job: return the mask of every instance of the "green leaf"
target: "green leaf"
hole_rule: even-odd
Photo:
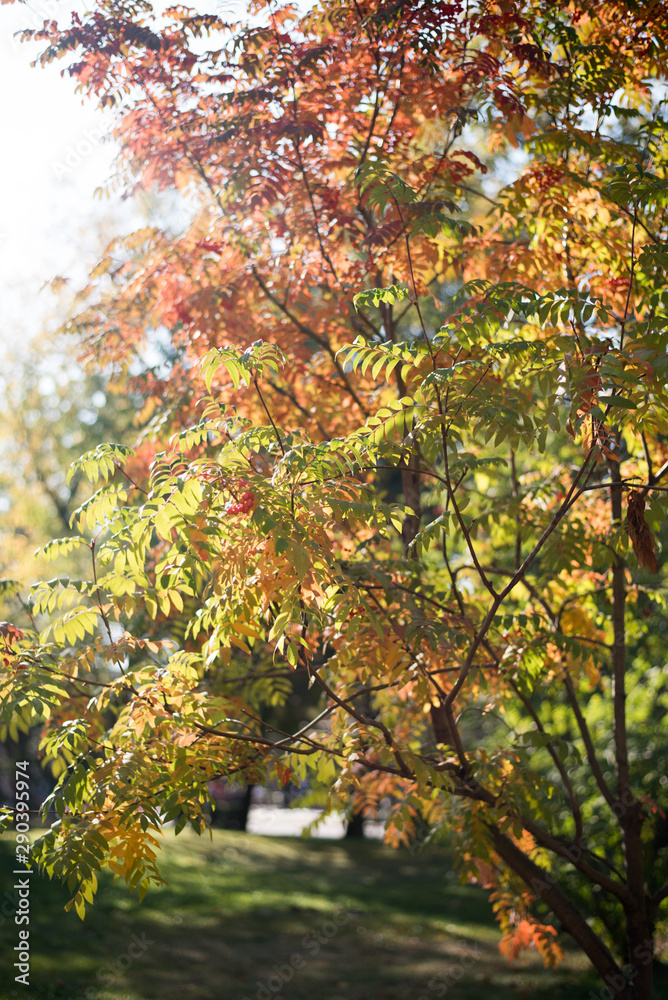
[[[392,285],[381,288],[373,288],[357,293],[353,298],[354,305],[357,310],[362,306],[372,305],[377,307],[381,303],[393,305],[408,297],[409,293],[408,289],[397,285]]]
[[[598,403],[603,406],[612,406],[630,409],[637,409],[637,404],[633,401],[620,395],[611,395],[607,396],[598,396]]]

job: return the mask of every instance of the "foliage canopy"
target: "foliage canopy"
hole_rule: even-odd
[[[166,819],[203,828],[207,781],[220,775],[254,781],[309,779],[327,792],[327,809],[354,801],[368,813],[390,798],[389,840],[410,840],[419,824],[452,835],[463,874],[492,888],[509,958],[533,944],[550,964],[560,958],[559,930],[572,935],[619,998],[651,998],[653,941],[668,889],[660,834],[665,750],[665,655],[647,635],[665,604],[657,536],[666,516],[668,183],[664,92],[668,43],[666,5],[654,3],[324,1],[307,12],[255,1],[250,24],[229,26],[219,17],[176,6],[159,17],[148,3],[106,0],[67,26],[45,23],[43,63],[60,58],[85,94],[116,109],[121,171],[128,188],[178,189],[189,219],[180,232],[146,228],[112,244],[95,270],[74,326],[87,337],[89,356],[145,392],[144,433],[136,450],[102,444],[74,465],[98,487],[75,513],[75,534],[49,544],[49,555],[89,547],[91,578],[42,582],[32,590],[35,629],[8,645],[2,680],[2,716],[14,725],[44,724],[43,750],[60,778],[50,803],[60,816],[35,853],[48,872],[69,880],[81,915],[105,864],[142,894],[157,879],[158,834]],[[317,713],[298,729],[282,730],[274,713],[304,681],[319,698]],[[170,363],[135,374],[145,345],[169,339]]]

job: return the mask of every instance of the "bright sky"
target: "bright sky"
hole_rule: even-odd
[[[54,310],[50,292],[39,288],[56,276],[70,277],[74,288],[83,284],[106,239],[132,228],[132,206],[116,197],[95,198],[95,191],[111,177],[114,145],[100,140],[112,126],[112,112],[104,114],[75,93],[74,80],[60,75],[61,67],[56,63],[44,68],[31,68],[30,62],[41,49],[40,43],[25,44],[13,37],[17,29],[41,27],[44,19],[69,20],[70,11],[85,12],[88,0],[29,0],[0,6],[0,134],[3,138],[3,154],[0,158],[0,355],[4,345],[12,351],[38,332],[44,317]],[[244,16],[248,0],[192,0],[191,7],[215,11],[233,19]],[[168,0],[156,0],[155,7],[166,6]],[[302,0],[305,10],[309,0]]]
[[[112,144],[99,141],[109,128],[111,120],[75,94],[73,80],[60,77],[60,67],[30,68],[35,48],[12,38],[19,28],[39,26],[44,18],[57,16],[59,4],[53,0],[30,0],[29,4],[0,6],[0,132],[4,140],[0,163],[0,343],[14,349],[39,330],[40,318],[52,310],[49,291],[39,292],[40,287],[56,275],[71,276],[77,285],[85,276],[85,264],[93,263],[100,247],[102,219],[127,217],[127,211],[117,199],[96,199],[93,192],[109,178],[114,151]],[[67,6],[67,11],[81,5],[75,0]]]
[[[110,178],[115,151],[113,143],[101,141],[112,125],[112,112],[102,113],[90,102],[83,104],[70,77],[61,77],[59,64],[33,69],[29,63],[41,50],[43,43],[22,44],[13,34],[23,28],[40,28],[46,18],[69,22],[71,10],[84,14],[89,0],[27,0],[0,6],[0,134],[4,140],[0,164],[0,357],[8,347],[12,354],[38,332],[55,307],[52,295],[41,287],[58,275],[70,279],[74,288],[82,285],[108,238],[137,226],[131,203],[121,203],[119,196],[96,198],[94,192]],[[248,0],[191,0],[190,6],[203,10],[213,10],[232,20],[246,17]],[[310,0],[297,0],[304,12],[311,6]],[[168,0],[155,0],[154,8],[168,7]]]

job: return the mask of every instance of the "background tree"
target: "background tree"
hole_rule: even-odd
[[[35,559],[35,551],[52,538],[72,535],[71,519],[78,505],[91,495],[90,483],[77,475],[68,481],[68,465],[82,452],[105,440],[137,439],[137,428],[133,426],[138,401],[123,395],[110,393],[104,374],[84,372],[71,339],[44,331],[18,353],[15,349],[3,359],[2,390],[4,402],[0,415],[2,430],[0,489],[0,598],[2,602],[0,617],[24,627],[31,625],[29,602],[25,599],[31,583],[50,573],[48,559]],[[33,806],[37,811],[55,784],[50,773],[42,771],[37,758],[42,726],[30,719],[14,716],[0,731],[1,744],[2,804],[11,804],[15,760],[31,760],[30,785]],[[60,577],[76,579],[87,573],[89,566],[76,551],[59,562]]]
[[[300,18],[292,7],[252,5],[261,22],[231,31],[218,18],[177,9],[158,19],[145,4],[106,3],[66,28],[46,23],[44,60],[64,57],[83,90],[117,108],[127,184],[178,188],[192,211],[181,234],[146,229],[115,243],[92,277],[89,308],[76,320],[93,356],[126,379],[148,342],[168,339],[174,353],[169,367],[140,377],[155,415],[153,440],[132,456],[122,447],[99,448],[74,466],[89,477],[109,480],[80,511],[78,544],[93,556],[91,580],[40,585],[33,596],[37,614],[65,607],[33,644],[7,650],[3,711],[47,720],[43,749],[63,770],[53,801],[62,821],[43,838],[37,856],[48,872],[71,879],[79,912],[96,888],[95,870],[106,864],[142,892],[157,878],[155,835],[166,816],[201,826],[206,781],[218,775],[288,781],[312,771],[334,806],[355,791],[369,809],[391,794],[390,840],[410,836],[417,818],[455,833],[463,872],[493,888],[508,955],[532,943],[550,963],[559,959],[558,928],[576,939],[615,996],[651,998],[655,931],[668,891],[656,834],[662,668],[645,698],[647,651],[628,644],[661,599],[655,531],[664,518],[666,190],[663,103],[667,22],[660,4],[373,3],[325,3]],[[297,732],[268,724],[262,708],[282,703],[303,678],[322,694],[319,714]],[[522,144],[524,166],[508,180],[508,148]],[[483,140],[494,157],[496,183],[484,186]],[[404,502],[386,494],[400,476]]]

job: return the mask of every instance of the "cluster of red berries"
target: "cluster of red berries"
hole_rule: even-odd
[[[542,194],[546,194],[549,190],[562,184],[564,176],[563,171],[556,167],[549,165],[542,165],[529,172],[528,176],[529,186],[537,189]]]
[[[226,509],[226,514],[246,514],[251,510],[255,501],[255,494],[251,491],[246,491],[241,497],[239,502],[228,506]]]

